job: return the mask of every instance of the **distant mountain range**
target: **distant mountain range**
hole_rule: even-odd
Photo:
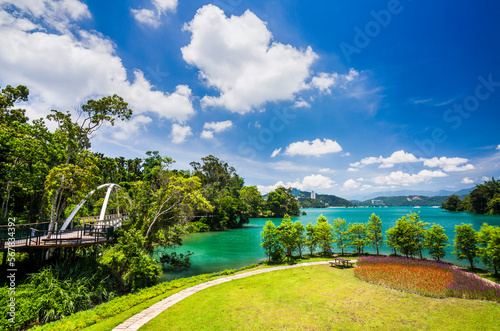
[[[436,191],[410,190],[386,191],[372,193],[368,195],[362,196],[357,196],[349,201],[363,201],[371,199],[375,199],[378,197],[387,197],[404,196],[402,197],[411,196],[424,196],[429,197],[442,196],[446,197],[450,195],[455,194],[462,197],[469,194],[469,193],[476,188],[475,187],[464,189],[457,191],[444,190]]]

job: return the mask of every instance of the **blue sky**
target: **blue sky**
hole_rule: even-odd
[[[0,0],[0,86],[24,84],[30,88],[31,98],[25,106],[31,119],[44,116],[52,109],[76,111],[86,99],[118,93],[135,109],[133,119],[102,129],[93,139],[93,149],[111,156],[142,157],[147,150],[156,150],[175,159],[175,168],[188,169],[191,162],[211,153],[233,166],[249,185],[257,185],[263,193],[281,185],[350,197],[368,195],[373,192],[404,189],[429,190],[468,188],[488,177],[499,175],[500,153],[499,115],[500,99],[500,42],[499,3],[495,1],[462,1],[446,2],[424,1],[250,1],[238,0],[198,1],[166,0],[114,1]]]

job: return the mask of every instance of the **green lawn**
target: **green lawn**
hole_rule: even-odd
[[[252,330],[285,329],[319,330],[334,329],[347,330],[356,329],[413,330],[417,329],[462,330],[499,330],[500,305],[496,303],[449,298],[445,299],[436,299],[418,296],[383,288],[362,282],[353,277],[353,270],[332,268],[328,265],[319,265],[272,272],[229,282],[203,290],[174,305],[144,326],[139,330]]]

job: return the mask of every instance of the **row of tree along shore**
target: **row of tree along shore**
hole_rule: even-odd
[[[345,219],[336,218],[331,225],[327,218],[321,214],[318,218],[316,224],[309,223],[305,226],[299,221],[292,222],[290,216],[285,215],[281,223],[277,227],[270,219],[265,225],[261,233],[263,249],[270,262],[280,263],[286,256],[289,260],[294,253],[301,257],[306,250],[312,255],[319,249],[324,256],[331,256],[332,250],[335,246],[344,256],[345,250],[352,249],[355,254],[362,255],[366,246],[374,248],[379,256],[379,250],[384,244],[393,249],[394,255],[423,258],[423,254],[426,249],[430,256],[438,262],[446,256],[445,248],[450,246],[449,239],[441,225],[435,224],[429,227],[429,223],[422,221],[418,213],[411,213],[398,219],[395,226],[382,233],[382,220],[376,214],[372,214],[366,223],[347,223]],[[471,224],[455,225],[455,237],[453,243],[454,248],[453,253],[459,260],[467,259],[472,270],[478,258],[497,275],[500,268],[500,227],[484,223],[479,232],[475,230]]]

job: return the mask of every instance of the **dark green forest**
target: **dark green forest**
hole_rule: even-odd
[[[466,195],[463,200],[457,195],[450,195],[442,205],[442,208],[451,211],[466,211],[478,214],[483,214],[500,215],[500,180],[496,180],[493,177],[490,181],[486,181],[482,184],[477,184],[475,189],[470,192],[470,194]]]

